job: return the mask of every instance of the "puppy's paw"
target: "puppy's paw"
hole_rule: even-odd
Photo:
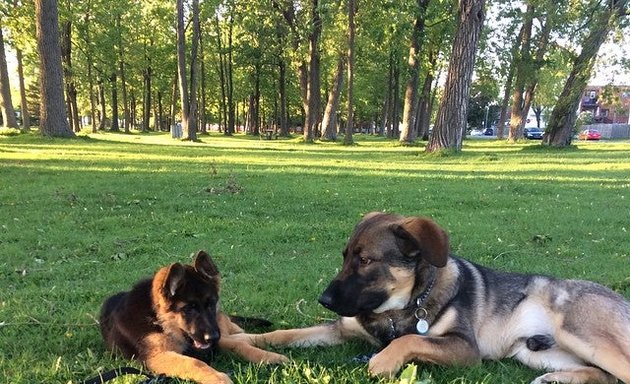
[[[233,382],[230,377],[226,374],[222,372],[217,372],[211,376],[208,380],[204,380],[203,384],[233,384]]]
[[[260,344],[260,337],[258,334],[240,333],[235,333],[230,335],[226,337],[228,337],[236,341],[241,342],[247,344],[251,346],[261,347],[263,345],[257,345]]]
[[[368,364],[368,371],[371,375],[384,378],[391,378],[395,376],[403,365],[403,361],[399,357],[392,354],[385,347],[385,349],[371,358]]]

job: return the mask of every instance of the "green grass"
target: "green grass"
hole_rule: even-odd
[[[355,223],[368,211],[383,210],[409,215],[429,215],[449,231],[453,253],[492,267],[599,281],[630,298],[630,141],[579,143],[574,148],[559,151],[540,148],[537,143],[507,144],[495,141],[466,141],[463,154],[440,156],[425,156],[422,145],[404,147],[389,139],[356,137],[357,145],[348,147],[337,143],[302,144],[296,139],[266,141],[244,136],[204,136],[201,143],[172,141],[166,134],[132,135],[100,133],[71,140],[47,139],[28,134],[0,137],[0,376],[12,383],[77,383],[99,371],[130,364],[106,352],[95,322],[102,300],[173,261],[189,261],[194,250],[210,250],[223,276],[222,307],[226,312],[268,318],[279,328],[310,326],[335,317],[318,304],[316,299],[341,265],[341,250]],[[351,361],[354,356],[373,351],[370,346],[357,342],[334,348],[282,350],[293,358],[293,363],[279,367],[254,366],[221,354],[215,367],[232,372],[236,382],[303,383],[336,383],[379,382],[367,376],[365,365]],[[422,383],[528,383],[539,373],[511,361],[500,361],[465,369],[419,365],[417,374]],[[138,382],[130,378],[117,383]]]

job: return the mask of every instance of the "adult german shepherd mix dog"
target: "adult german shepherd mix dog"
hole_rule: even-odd
[[[466,365],[479,363],[483,359],[497,359],[512,357],[535,369],[543,369],[549,372],[535,379],[532,383],[617,383],[617,378],[630,384],[630,303],[610,289],[588,281],[564,280],[538,275],[511,274],[488,269],[449,254],[448,235],[430,219],[371,212],[358,223],[343,253],[343,267],[320,297],[320,303],[341,316],[336,322],[304,329],[280,330],[258,335],[240,335],[254,345],[298,346],[335,345],[352,338],[365,339],[384,348],[369,361],[369,370],[373,375],[392,376],[408,361],[420,361],[444,365]]]
[[[234,352],[251,362],[278,363],[288,361],[284,356],[259,349],[232,337],[244,331],[219,310],[219,272],[207,252],[199,251],[192,265],[184,265],[177,263],[161,268],[152,278],[140,281],[129,292],[121,292],[108,298],[103,304],[100,317],[101,333],[109,349],[120,352],[126,357],[141,360],[153,373],[192,380],[202,384],[233,383],[227,375],[214,369],[202,361],[189,355],[199,356],[201,351],[216,347]]]

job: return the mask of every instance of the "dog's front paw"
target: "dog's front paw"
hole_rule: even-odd
[[[391,378],[395,376],[402,366],[403,362],[400,357],[389,351],[387,347],[385,349],[371,358],[368,364],[368,371],[371,375],[379,377],[387,378]]]
[[[276,353],[267,351],[265,355],[262,359],[264,363],[269,364],[284,364],[289,362],[289,358],[288,357],[281,354]]]

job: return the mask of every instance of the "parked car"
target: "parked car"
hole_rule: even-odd
[[[578,139],[583,140],[600,140],[601,138],[601,134],[598,130],[594,129],[585,129],[578,135]]]
[[[492,128],[487,128],[483,131],[483,135],[488,136],[493,136],[494,134],[494,129]]]
[[[536,127],[528,127],[524,129],[524,137],[527,139],[536,139],[538,140],[543,138],[543,130],[540,129]]]

